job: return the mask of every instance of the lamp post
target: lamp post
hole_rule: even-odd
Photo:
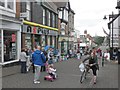
[[[112,61],[113,59],[113,22],[112,23]],[[112,11],[112,20],[113,20],[114,14]]]
[[[110,38],[109,38],[111,42],[111,44],[109,43],[110,46],[109,47],[111,46],[110,52],[111,52],[111,56],[110,57],[111,57],[111,59],[113,60],[113,26],[114,26],[114,23],[112,22],[111,33],[112,33],[112,37],[111,37],[111,34],[110,34]],[[109,21],[111,17],[113,22],[114,17],[114,13],[112,12],[112,15],[108,15],[109,16]],[[108,18],[106,17],[107,15],[105,15],[103,19],[106,20]],[[108,25],[108,27],[110,29],[110,26]],[[112,38],[112,41],[111,41],[111,38]],[[112,45],[112,46],[111,45]]]

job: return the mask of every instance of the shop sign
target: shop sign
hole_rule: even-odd
[[[49,34],[49,30],[44,28],[40,28],[39,26],[38,30],[38,34],[43,34],[48,35]]]
[[[27,32],[31,33],[36,34],[43,34],[48,35],[49,34],[49,30],[48,29],[39,27],[27,26]],[[33,32],[31,32],[31,31],[32,31]]]
[[[12,42],[15,42],[16,40],[16,35],[14,34],[12,34]]]
[[[36,31],[36,27],[33,27],[33,34],[34,34],[38,33]]]

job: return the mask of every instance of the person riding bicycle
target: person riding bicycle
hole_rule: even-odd
[[[88,64],[90,68],[91,70],[92,68],[93,75],[93,80],[95,85],[96,83],[97,70],[99,70],[99,68],[97,58],[97,54],[96,56],[95,52],[91,52],[89,57],[85,58],[83,61],[83,63],[88,60],[89,60],[89,64]]]

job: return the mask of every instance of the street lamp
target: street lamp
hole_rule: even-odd
[[[113,61],[113,23],[112,21],[112,26],[111,30],[112,36],[112,43],[111,41],[112,45],[112,48],[110,50],[111,54],[110,57]],[[111,17],[113,22],[113,20],[116,15],[115,16],[113,12],[112,11],[112,15],[109,15],[109,21]],[[103,19],[106,20],[108,18],[106,16],[108,15],[105,15]],[[110,28],[110,26],[108,25],[109,30]],[[111,34],[110,33],[110,35],[111,35]],[[111,39],[110,38],[110,40],[111,40]]]

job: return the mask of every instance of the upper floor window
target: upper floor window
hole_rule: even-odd
[[[45,9],[43,9],[43,25],[45,25]]]
[[[10,0],[12,1],[8,1],[7,4],[7,8],[12,9],[13,11],[14,7],[14,0]]]
[[[50,11],[48,11],[48,26],[50,26]]]
[[[64,11],[64,18],[63,19],[67,21],[68,21],[68,12],[65,8]]]
[[[5,2],[2,0],[0,0],[0,6],[5,7]]]
[[[0,0],[0,6],[4,7],[6,10],[9,10],[12,11],[10,10],[15,11],[16,9],[16,0]]]
[[[56,14],[52,13],[52,24],[54,28],[55,26],[55,15]]]

